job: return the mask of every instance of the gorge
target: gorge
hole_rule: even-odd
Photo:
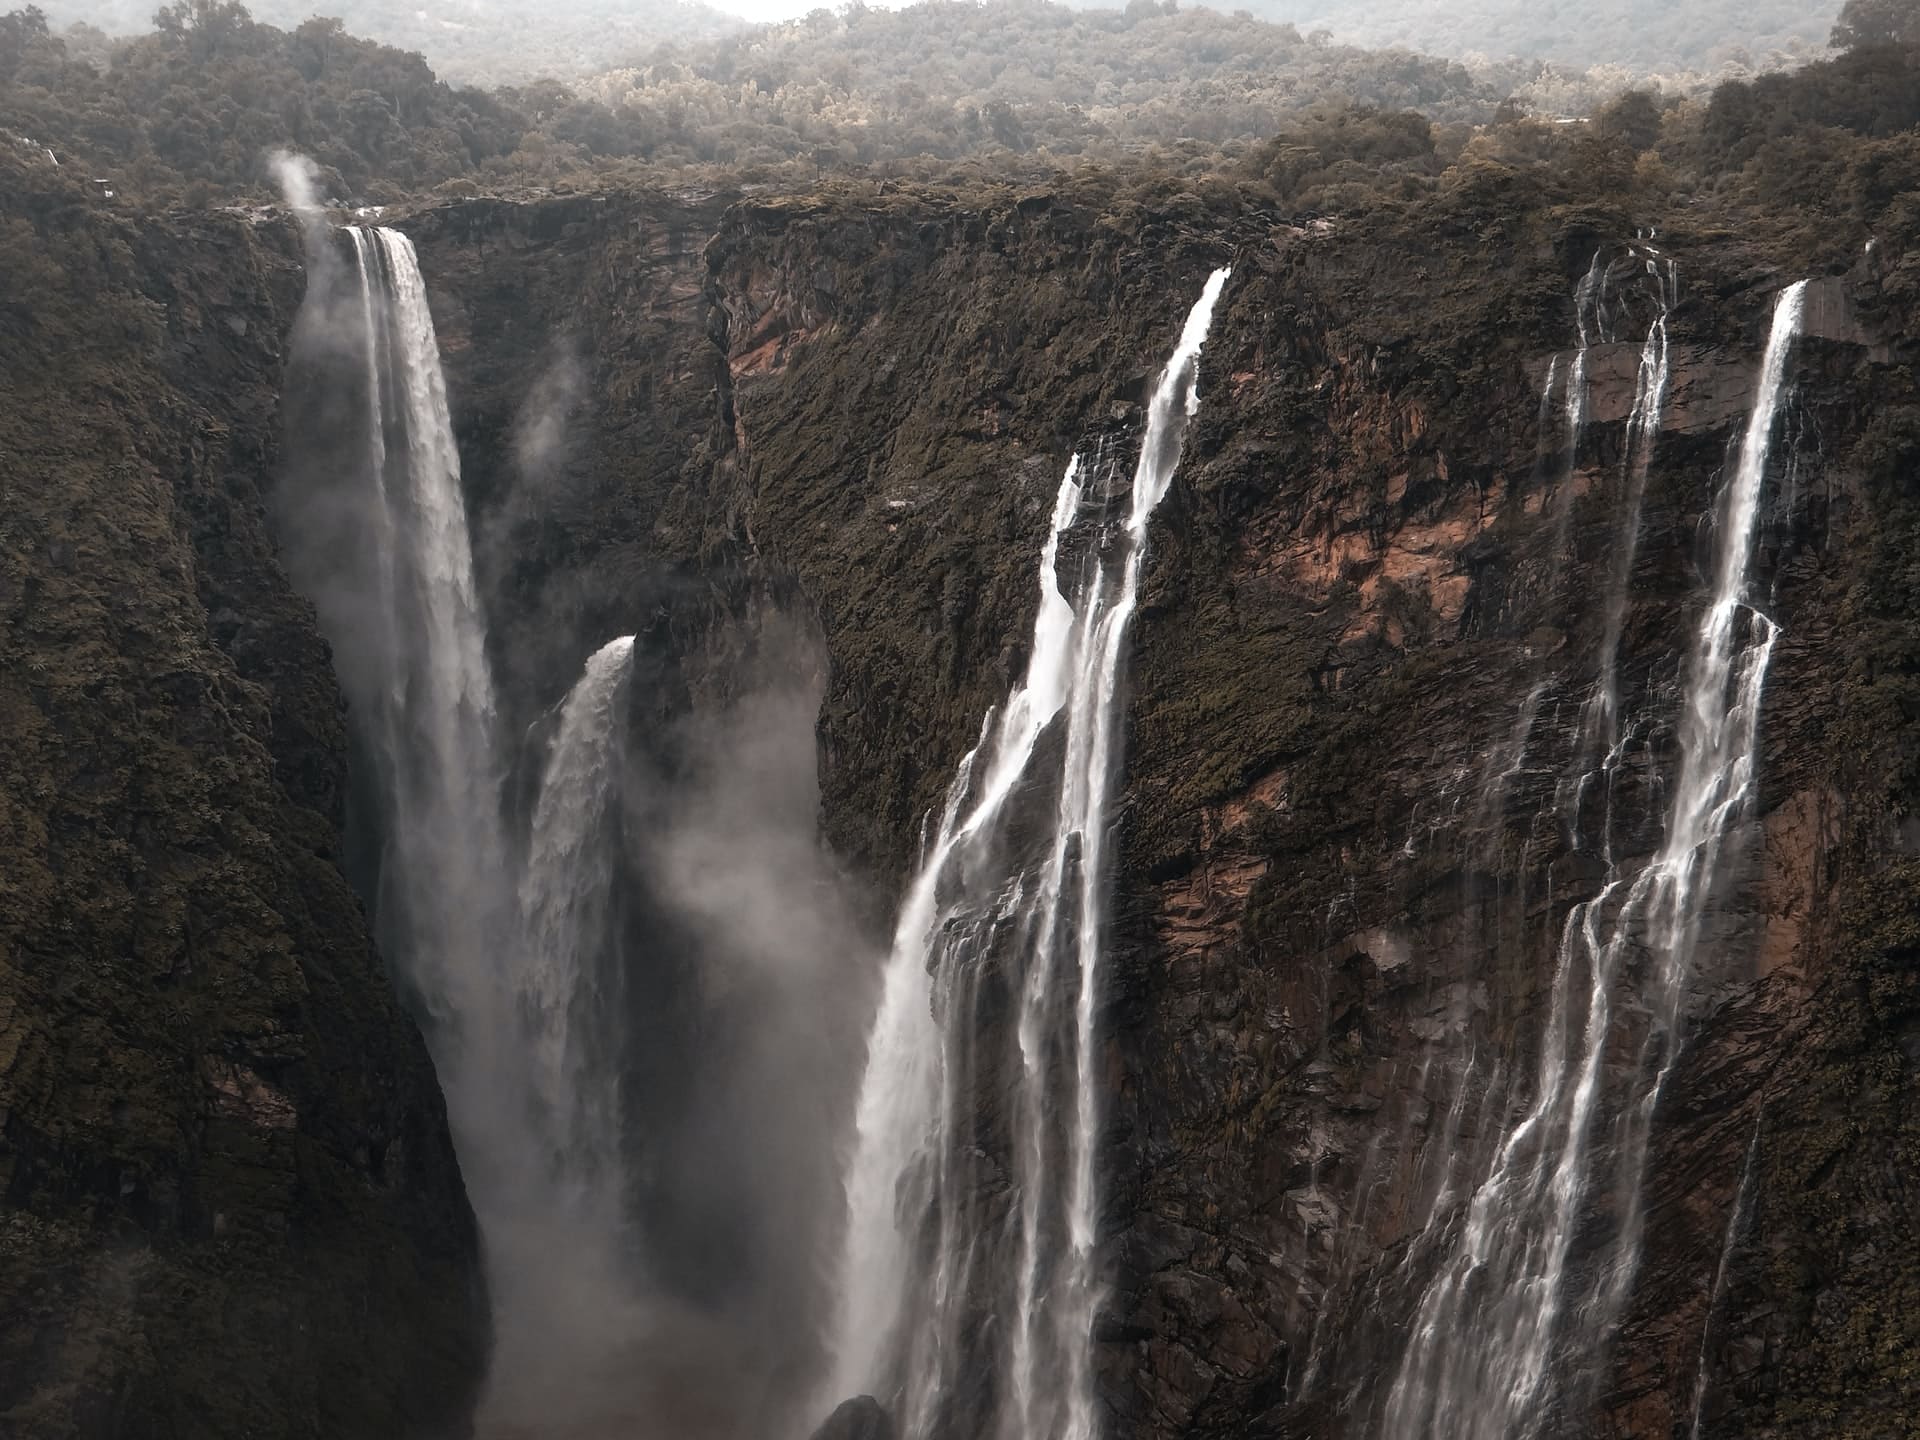
[[[811,189],[439,196],[364,215],[318,203],[119,214],[27,153],[0,153],[0,196],[36,239],[6,287],[0,798],[0,1430],[35,1436],[638,1436],[1054,1440],[1898,1436],[1920,1424],[1915,1069],[1920,1063],[1920,775],[1918,233],[1902,210],[1874,231],[1568,195],[1474,170],[1422,199],[1299,215],[1227,184],[831,182]]]

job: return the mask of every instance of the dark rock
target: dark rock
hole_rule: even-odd
[[[262,499],[276,469],[278,348],[300,294],[294,236],[226,214],[136,221],[75,208],[30,228],[39,286],[0,353],[0,448],[7,475],[0,597],[0,1147],[0,1432],[16,1436],[443,1437],[466,1433],[489,1339],[477,1241],[427,1050],[393,993],[339,860],[347,755],[340,696],[311,613],[277,566]],[[228,309],[229,324],[199,328],[190,306],[156,306],[155,294]]]
[[[894,1428],[891,1419],[874,1397],[862,1395],[842,1402],[814,1433],[811,1440],[893,1440]]]

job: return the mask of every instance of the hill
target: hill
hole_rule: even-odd
[[[461,84],[494,86],[516,84],[546,76],[567,79],[623,64],[660,43],[708,38],[739,28],[744,22],[699,0],[550,0],[535,7],[495,0],[305,0],[258,0],[249,7],[256,20],[291,31],[317,14],[340,20],[348,32],[393,47],[422,54],[442,78]],[[154,0],[51,0],[41,7],[55,29],[84,22],[113,35],[138,35],[153,29]]]
[[[1766,68],[1769,60],[1812,58],[1823,52],[1840,0],[1818,0],[1812,5],[1789,0],[1487,0],[1246,0],[1248,10],[1264,18],[1327,31],[1337,40],[1370,47],[1399,46],[1447,56],[1532,57],[1580,66],[1615,64],[1646,73],[1712,70],[1734,62]]]

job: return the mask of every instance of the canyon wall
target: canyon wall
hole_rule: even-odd
[[[391,992],[342,862],[348,755],[342,706],[325,643],[277,562],[265,504],[278,467],[280,358],[302,283],[293,233],[283,220],[227,212],[138,221],[106,213],[65,177],[0,165],[6,228],[0,386],[0,616],[0,853],[0,1432],[24,1436],[454,1435],[466,1433],[488,1341],[477,1241],[426,1048]]]
[[[1135,660],[1117,909],[1123,941],[1104,1011],[1109,1083],[1103,1244],[1114,1289],[1099,1341],[1114,1434],[1341,1435],[1372,1425],[1430,1257],[1415,1246],[1444,1177],[1471,1173],[1526,1093],[1564,917],[1601,879],[1554,822],[1619,548],[1629,410],[1650,301],[1627,297],[1617,339],[1590,347],[1590,424],[1569,456],[1539,396],[1576,346],[1574,289],[1598,251],[1620,253],[1649,217],[1477,195],[1338,222],[1267,215],[1225,187],[1139,197],[1070,188],[971,197],[883,188],[796,198],[603,197],[435,208],[415,221],[447,336],[463,435],[500,436],[546,362],[491,343],[535,296],[536,331],[570,347],[584,374],[556,513],[517,522],[554,548],[501,583],[584,607],[648,606],[664,677],[741,611],[760,602],[803,612],[827,654],[819,732],[824,833],[883,897],[897,885],[956,761],[1025,661],[1033,559],[1065,454],[1084,442],[1129,443],[1152,367],[1212,265],[1237,267],[1201,370],[1205,404],[1155,537]],[[1703,598],[1708,518],[1748,412],[1773,295],[1795,278],[1816,276],[1785,435],[1794,484],[1765,498],[1759,571],[1782,635],[1765,697],[1758,809],[1712,912],[1684,1050],[1652,1134],[1646,1247],[1623,1330],[1579,1433],[1706,1434],[1896,1433],[1916,1337],[1893,1295],[1914,1284],[1900,1155],[1911,1157],[1912,996],[1903,920],[1912,900],[1905,550],[1914,431],[1910,259],[1802,231],[1746,236],[1673,218],[1659,243],[1679,264],[1671,389],[1642,505],[1619,642],[1624,711],[1647,714],[1622,862],[1657,848],[1680,665]],[[575,507],[634,507],[604,546]],[[982,1095],[982,1135],[1005,1139],[998,1096]],[[1611,1224],[1601,1205],[1574,1263]]]
[[[632,741],[666,772],[685,762],[674,721],[743,690],[741,657],[775,658],[816,689],[821,830],[881,924],[955,764],[1025,663],[1035,560],[1066,455],[1083,443],[1133,444],[1151,372],[1212,267],[1234,264],[1199,377],[1205,401],[1155,529],[1133,656],[1106,1036],[1101,1393],[1113,1436],[1332,1436],[1370,1434],[1432,1257],[1418,1237],[1524,1100],[1563,918],[1600,877],[1555,819],[1612,590],[1645,289],[1629,291],[1617,341],[1590,346],[1591,417],[1571,455],[1541,391],[1576,345],[1575,286],[1652,220],[1679,269],[1672,390],[1640,514],[1619,642],[1622,711],[1650,716],[1632,767],[1621,860],[1656,849],[1680,660],[1703,598],[1707,517],[1741,435],[1777,290],[1816,276],[1784,439],[1798,463],[1764,501],[1758,570],[1781,635],[1764,699],[1758,805],[1713,908],[1684,1050],[1652,1132],[1645,1256],[1591,1402],[1556,1433],[1794,1435],[1894,1435],[1919,1423],[1915,1163],[1916,733],[1915,266],[1894,236],[1864,259],[1851,239],[1470,192],[1336,221],[1274,215],[1223,183],[1127,190],[1098,180],[1032,192],[859,188],[800,197],[626,193],[441,203],[393,218],[417,243],[447,367],[507,734],[534,725],[605,639],[636,633]],[[280,348],[300,287],[290,226],[234,213],[137,223],[21,196],[39,272],[8,274],[7,485],[6,876],[0,1003],[0,1300],[0,1411],[34,1434],[430,1432],[470,1394],[482,1346],[472,1230],[423,1050],[383,979],[343,873],[344,727],[324,648],[275,560],[263,501],[274,473]],[[740,1267],[716,1218],[679,1215],[687,1253]],[[1617,1221],[1599,1205],[1575,1262]],[[328,1404],[393,1423],[329,1425]],[[80,294],[115,301],[81,327]],[[988,1094],[980,1133],[1005,1138]]]

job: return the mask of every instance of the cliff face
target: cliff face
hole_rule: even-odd
[[[280,350],[302,283],[291,233],[230,212],[138,224],[104,213],[77,182],[5,159],[0,385],[0,624],[0,876],[0,1431],[21,1436],[449,1435],[463,1432],[485,1353],[485,1308],[474,1232],[426,1049],[392,995],[340,865],[346,729],[326,647],[275,561],[263,500],[276,466]]]
[[[1235,265],[1202,365],[1203,406],[1159,519],[1134,646],[1106,1040],[1101,1390],[1115,1436],[1369,1434],[1434,1255],[1418,1239],[1525,1100],[1565,915],[1601,878],[1557,817],[1616,590],[1623,713],[1647,717],[1621,796],[1618,859],[1657,848],[1679,670],[1704,594],[1704,526],[1748,409],[1773,294],[1804,274],[1818,279],[1788,425],[1796,483],[1767,497],[1757,573],[1783,632],[1764,697],[1758,805],[1712,915],[1685,1045],[1652,1132],[1645,1248],[1618,1339],[1577,1434],[1720,1435],[1884,1435],[1919,1425],[1915,1166],[1916,730],[1914,238],[1888,236],[1867,262],[1803,235],[1741,236],[1675,219],[1660,243],[1680,264],[1672,390],[1624,578],[1627,421],[1649,293],[1627,285],[1617,341],[1590,349],[1591,423],[1570,456],[1541,389],[1575,344],[1575,284],[1649,218],[1465,193],[1406,214],[1295,225],[1217,187],[1203,195],[858,193],[786,200],[644,195],[459,202],[410,215],[445,355],[508,734],[531,726],[608,636],[637,630],[634,743],[671,767],[686,716],[738,683],[737,657],[796,636],[794,669],[820,667],[819,776],[825,837],[887,908],[955,763],[1025,663],[1036,555],[1067,453],[1089,440],[1132,444],[1150,374],[1212,266]],[[230,215],[126,225],[23,190],[10,237],[39,269],[5,268],[7,498],[5,880],[1,895],[0,1406],[27,1434],[407,1433],[454,1417],[478,1365],[472,1229],[422,1047],[391,999],[339,866],[345,730],[324,647],[274,559],[259,497],[273,466],[278,349],[299,290],[291,232]],[[45,295],[107,297],[84,327]],[[752,1257],[688,1245],[689,1261],[723,1273]],[[1589,1256],[1618,1217],[1601,1205],[1575,1253]]]
[[[1679,670],[1703,600],[1708,516],[1748,411],[1773,296],[1789,280],[1816,275],[1788,430],[1798,480],[1766,501],[1758,573],[1783,632],[1765,695],[1757,814],[1712,912],[1685,1045],[1652,1132],[1646,1241],[1623,1327],[1580,1434],[1700,1433],[1879,1435],[1911,1424],[1914,1268],[1899,1239],[1917,1218],[1900,1171],[1913,1160],[1910,803],[1912,634],[1901,556],[1912,535],[1911,261],[1889,243],[1866,263],[1798,235],[1769,240],[1676,223],[1660,243],[1680,264],[1673,381],[1629,573],[1614,574],[1626,509],[1624,446],[1650,292],[1628,286],[1618,341],[1591,349],[1592,417],[1572,457],[1539,398],[1552,359],[1575,346],[1573,290],[1599,249],[1619,253],[1646,218],[1462,195],[1405,217],[1293,225],[1220,192],[1153,201],[1038,193],[989,201],[886,192],[790,201],[576,200],[435,210],[414,220],[445,336],[464,436],[499,436],[537,379],[526,356],[564,335],[580,380],[565,487],[497,593],[650,613],[662,710],[683,700],[736,616],[771,597],[817,624],[828,660],[819,731],[825,833],[885,894],[909,865],[918,825],[1024,658],[1033,559],[1066,453],[1090,437],[1127,443],[1150,372],[1212,265],[1237,267],[1203,364],[1204,406],[1161,521],[1135,648],[1115,961],[1107,1001],[1106,1261],[1115,1286],[1101,1337],[1102,1390],[1120,1435],[1360,1434],[1378,1411],[1432,1254],[1416,1245],[1443,1181],[1468,1181],[1527,1092],[1565,914],[1601,880],[1555,819],[1613,590],[1621,591],[1622,713],[1649,717],[1622,799],[1618,858],[1630,864],[1658,847]],[[620,511],[608,543],[574,505]],[[522,292],[538,324],[503,345]],[[1603,1205],[1574,1262],[1610,1228]],[[987,1136],[1000,1097],[978,1097]]]

